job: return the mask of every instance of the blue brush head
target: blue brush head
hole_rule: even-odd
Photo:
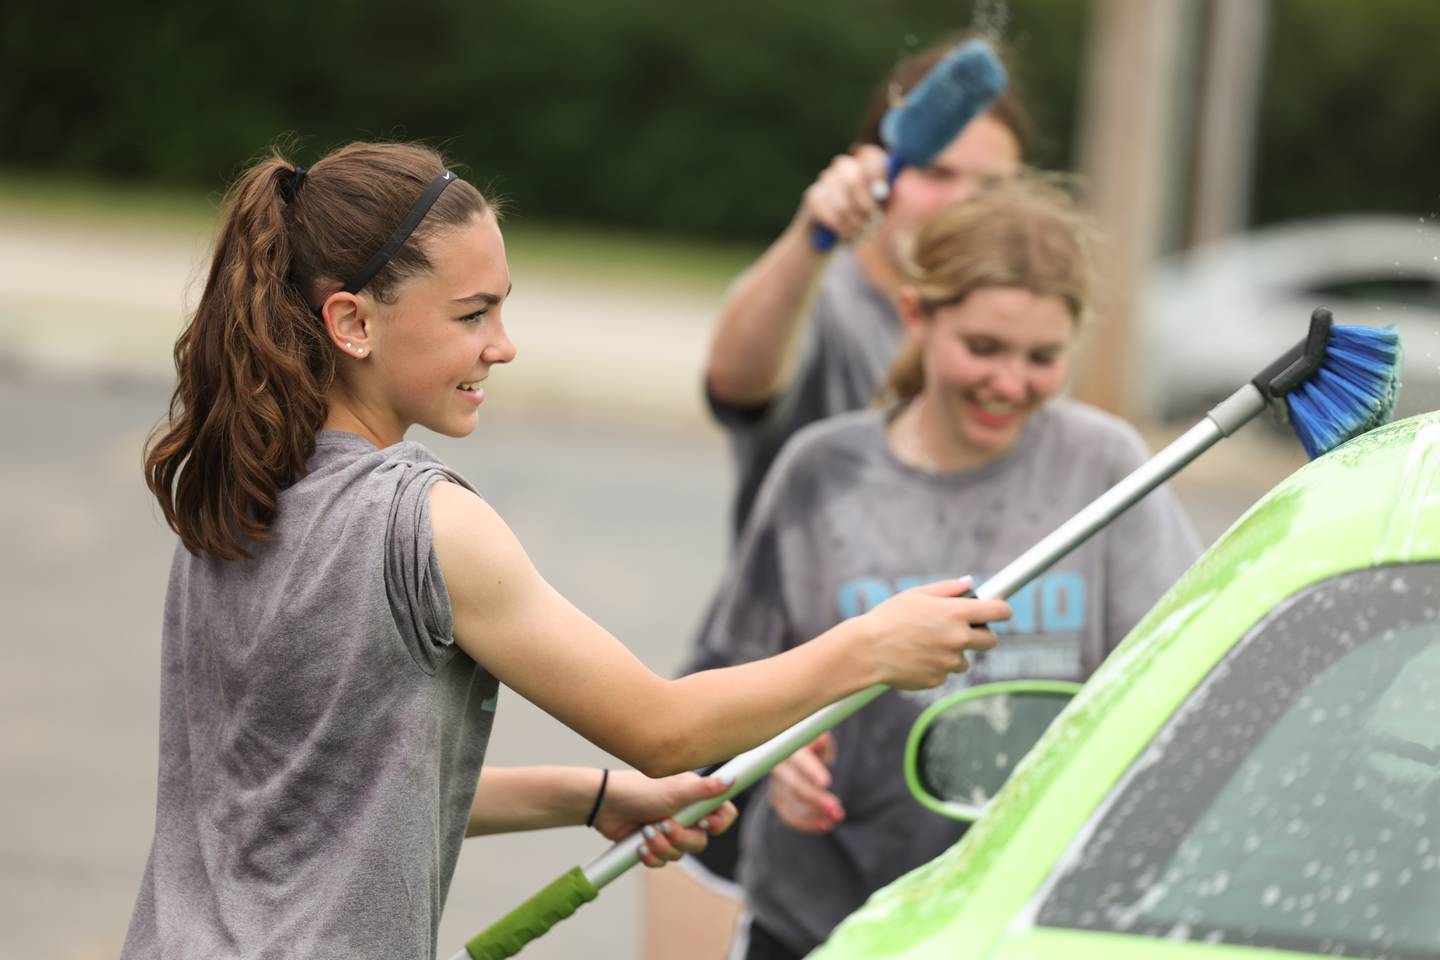
[[[1346,441],[1388,421],[1392,415],[1399,388],[1399,371],[1402,355],[1400,339],[1393,327],[1338,326],[1331,327],[1320,366],[1286,396],[1291,424],[1310,458],[1314,459]]]
[[[880,131],[882,141],[895,160],[904,165],[927,166],[972,119],[987,108],[1006,86],[1006,72],[988,43],[977,39],[962,44],[945,56],[906,97],[903,103],[891,108],[882,119]]]

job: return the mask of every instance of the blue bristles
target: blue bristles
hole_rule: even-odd
[[[928,165],[972,119],[987,108],[1005,87],[1008,77],[990,45],[978,38],[961,45],[945,56],[907,96],[902,104],[890,109],[882,120],[880,131],[882,140],[897,164],[920,166]]]
[[[987,108],[1005,87],[1007,80],[1004,69],[989,45],[978,38],[961,45],[949,53],[927,73],[901,104],[890,108],[881,120],[880,137],[889,153],[888,179],[891,183],[905,166],[927,166],[953,140],[968,123]],[[838,236],[828,227],[818,223],[812,230],[812,244],[817,251],[826,252],[834,246]]]
[[[1310,458],[1314,459],[1350,439],[1388,421],[1393,411],[1398,390],[1401,347],[1398,335],[1393,327],[1337,326],[1331,328],[1323,360],[1318,370],[1286,397],[1292,426]]]

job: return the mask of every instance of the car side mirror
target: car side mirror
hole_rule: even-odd
[[[908,737],[905,755],[905,772],[910,791],[923,806],[941,815],[967,822],[976,821],[1012,772],[1081,687],[1078,683],[1059,681],[1013,681],[966,688],[931,705],[917,720]]]

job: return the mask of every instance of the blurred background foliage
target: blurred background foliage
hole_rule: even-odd
[[[215,191],[279,134],[298,135],[292,155],[299,163],[352,138],[419,138],[444,144],[476,180],[507,196],[518,218],[629,227],[716,238],[765,239],[790,217],[800,192],[829,157],[852,142],[875,81],[905,53],[974,25],[1000,32],[1039,133],[1030,160],[1051,168],[1072,168],[1089,0],[1011,0],[1009,4],[929,0],[733,1],[663,5],[644,0],[421,0],[384,6],[340,0],[258,0],[224,6],[154,2],[51,4],[11,0],[0,48],[0,167]],[[1430,211],[1437,192],[1418,156],[1440,156],[1440,71],[1424,69],[1440,36],[1440,2],[1422,0],[1273,0],[1259,127],[1252,223],[1349,210]]]
[[[85,22],[85,28],[56,33],[56,8],[22,0],[8,12],[0,70],[0,165],[215,189],[282,131],[301,133],[299,161],[355,137],[411,137],[443,142],[481,182],[491,182],[523,217],[614,224],[712,236],[764,237],[789,218],[801,190],[830,157],[855,139],[863,108],[878,78],[906,53],[974,22],[973,4],[916,0],[778,3],[765,0],[659,5],[647,0],[535,0],[483,3],[419,0],[404,6],[356,4],[345,0],[258,0],[226,7],[148,3],[67,8],[64,19]],[[1086,5],[1072,0],[1024,0],[1004,28],[1042,131],[1060,131],[1039,142],[1036,157],[1049,165],[1066,163]]]
[[[1428,0],[1272,0],[1257,141],[1256,191],[1251,219],[1258,223],[1360,210],[1434,216],[1440,196],[1432,168],[1440,154],[1440,71],[1433,66],[1440,43],[1440,3]]]

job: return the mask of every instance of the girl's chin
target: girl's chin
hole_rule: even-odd
[[[459,439],[469,436],[478,427],[479,419],[479,412],[477,408],[470,412],[468,416],[448,417],[440,422],[432,424],[427,423],[422,425],[438,434],[449,437]]]
[[[994,418],[981,415],[972,409],[968,411],[964,431],[967,441],[974,447],[994,452],[1000,452],[1010,447],[1016,442],[1027,419],[1022,413],[1003,418]]]

